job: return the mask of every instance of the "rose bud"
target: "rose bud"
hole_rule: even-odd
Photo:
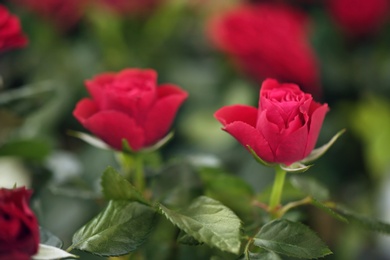
[[[302,92],[298,86],[294,84],[282,84],[273,79],[268,79],[263,82],[260,91],[259,108],[243,105],[235,105],[222,107],[214,115],[216,119],[222,123],[223,129],[234,137],[245,147],[252,150],[256,155],[264,161],[271,164],[283,164],[288,166],[305,158],[312,152],[316,143],[325,115],[328,110],[328,105],[315,102],[310,94]]]
[[[157,73],[151,69],[126,69],[116,73],[103,73],[85,82],[86,86],[92,98],[85,98],[78,102],[73,112],[73,114],[76,118],[83,126],[116,150],[122,150],[123,140],[124,138],[127,142],[133,152],[153,145],[163,138],[169,130],[177,112],[180,106],[188,96],[187,92],[172,84],[163,84],[157,87]]]

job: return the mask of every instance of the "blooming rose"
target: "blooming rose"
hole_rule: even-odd
[[[39,229],[37,219],[31,210],[28,205],[32,192],[23,188],[11,189],[0,189],[0,260],[7,260],[11,259],[20,260],[29,260],[31,256],[37,253],[39,242]]]
[[[90,80],[86,81],[86,86],[93,99],[86,98],[81,100],[77,105],[73,113],[81,124],[112,147],[118,150],[122,150],[122,139],[126,139],[133,151],[136,151],[154,144],[167,134],[179,107],[187,97],[187,93],[175,85],[169,84],[164,84],[157,87],[156,81],[157,75],[155,71],[150,69],[143,70],[137,69],[125,69],[118,73],[105,73],[97,76]]]
[[[0,51],[4,51],[13,48],[17,48],[24,47],[27,43],[27,38],[22,32],[19,20],[16,16],[13,15],[8,12],[7,8],[0,4]]]
[[[228,54],[237,65],[247,73],[260,82],[269,77],[283,81],[295,83],[299,85],[306,91],[319,96],[319,75],[317,61],[315,54],[310,44],[308,36],[308,17],[303,13],[288,6],[276,4],[258,3],[260,4],[248,4],[239,6],[215,17],[210,21],[208,33],[211,39],[217,48]]]
[[[369,34],[379,29],[384,23],[389,14],[390,3],[389,0],[330,0],[328,2],[330,11],[333,17],[339,26],[348,34],[355,36],[360,36]]]
[[[53,22],[56,27],[66,30],[70,28],[76,24],[81,18],[84,12],[85,7],[89,0],[11,0],[22,7],[27,9],[41,17],[49,21]]]
[[[225,130],[238,140],[245,147],[249,146],[262,160],[271,163],[279,163],[288,165],[301,160],[308,156],[313,149],[317,140],[325,115],[329,109],[327,104],[322,105],[314,101],[311,95],[301,91],[297,85],[293,84],[281,84],[273,79],[268,79],[263,82],[260,92],[259,108],[243,105],[239,105],[227,106],[220,109],[214,115],[223,125]]]

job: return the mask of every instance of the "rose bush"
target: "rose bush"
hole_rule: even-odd
[[[302,92],[298,86],[294,84],[281,84],[273,79],[268,79],[263,82],[260,90],[259,107],[257,108],[251,106],[241,105],[237,105],[227,106],[220,109],[215,113],[215,118],[221,122],[224,127],[223,129],[233,136],[245,147],[249,146],[263,160],[270,163],[276,163],[288,165],[301,160],[308,156],[313,149],[317,140],[325,115],[328,110],[328,105],[315,102],[310,94]]]
[[[360,36],[370,34],[376,31],[378,31],[385,22],[389,15],[390,2],[387,0],[333,0],[325,2],[327,3],[331,14],[336,22],[344,32],[352,36]]]
[[[97,76],[90,80],[86,81],[86,86],[93,99],[86,98],[80,101],[73,112],[74,115],[82,125],[104,141],[112,147],[118,150],[122,150],[122,139],[126,139],[133,151],[136,151],[154,144],[166,135],[180,106],[187,97],[187,93],[178,87],[172,84],[164,84],[157,87],[156,81],[157,75],[155,71],[150,69],[143,70],[137,69],[125,69],[118,73],[105,73]]]
[[[291,7],[284,5],[268,3],[261,3],[257,4],[247,4],[239,6],[216,16],[212,19],[208,25],[208,35],[216,47],[230,56],[235,63],[245,72],[261,83],[266,78],[274,78],[279,80],[299,84],[305,91],[315,95],[319,95],[321,91],[319,85],[319,70],[315,53],[310,45],[308,28],[309,20],[307,15]]]
[[[10,14],[6,7],[0,4],[0,50],[1,52],[9,49],[16,48],[24,47],[27,43],[28,40],[22,31],[19,20],[16,16]]]
[[[22,187],[23,188],[11,189],[6,189],[4,188],[0,189],[0,260],[6,260],[15,259],[19,260],[30,259],[32,255],[36,254],[38,250],[39,240],[39,228],[37,220],[34,214],[31,210],[28,205],[32,192]]]

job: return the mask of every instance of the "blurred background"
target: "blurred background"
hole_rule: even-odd
[[[323,125],[317,146],[324,144],[341,129],[346,128],[346,132],[327,153],[306,173],[319,181],[331,191],[332,200],[340,202],[366,215],[390,222],[390,4],[387,0],[273,0],[265,1],[223,0],[9,0],[0,2],[20,19],[21,26],[28,39],[27,47],[0,52],[0,187],[25,186],[34,189],[33,206],[42,226],[63,240],[65,248],[70,245],[73,233],[102,209],[99,178],[108,165],[116,167],[117,163],[112,152],[98,149],[68,134],[68,130],[87,131],[73,118],[72,112],[78,100],[88,95],[83,82],[102,72],[117,71],[130,67],[152,68],[158,71],[158,83],[174,83],[189,92],[189,98],[181,109],[174,123],[175,138],[161,151],[159,160],[165,162],[195,160],[203,164],[218,165],[242,179],[259,193],[273,181],[273,174],[269,169],[259,166],[253,159],[231,136],[223,132],[213,113],[222,106],[234,104],[245,104],[257,106],[259,88],[263,78],[272,77],[281,81],[297,83],[319,101],[328,103],[330,108]],[[341,223],[312,208],[305,208],[305,220],[330,247],[334,254],[324,259],[390,259],[390,238]],[[176,255],[176,259],[204,259],[202,253],[193,254],[192,249],[183,246]],[[146,259],[172,259],[164,244]],[[184,183],[192,181],[184,173],[180,180]],[[81,259],[104,259],[81,254]],[[154,234],[154,238],[164,239],[164,234]]]

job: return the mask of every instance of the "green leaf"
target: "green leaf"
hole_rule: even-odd
[[[311,204],[320,209],[324,211],[336,219],[345,223],[349,223],[349,221],[343,216],[339,214],[319,201],[316,200],[312,198]]]
[[[259,232],[254,238],[254,245],[278,253],[294,257],[310,259],[322,257],[332,253],[329,249],[315,233],[308,227],[298,222],[294,222],[284,219],[278,219],[264,225]]]
[[[313,178],[300,176],[291,176],[290,179],[291,184],[297,189],[312,197],[317,199],[321,201],[323,200],[327,200],[329,197],[329,192],[327,188],[326,188],[318,182]]]
[[[106,199],[113,200],[120,200],[137,201],[146,205],[150,205],[150,204],[133,185],[122,176],[112,167],[108,167],[104,172],[101,178],[101,184],[103,193]]]
[[[42,140],[32,139],[26,140],[17,140],[8,142],[0,146],[0,156],[16,156],[21,157],[26,159],[37,160],[41,160],[45,158],[50,152],[50,146],[46,141]]]
[[[279,255],[278,255],[274,252],[270,251],[266,251],[264,252],[257,253],[247,252],[249,253],[245,256],[245,260],[282,260]]]
[[[78,249],[102,256],[113,256],[124,255],[137,249],[147,238],[153,226],[155,211],[150,207],[145,206],[136,202],[118,201],[110,201],[106,209],[89,222],[75,233],[73,237],[71,249]]]
[[[198,241],[193,237],[182,231],[181,230],[178,240],[178,242],[182,244],[194,246],[203,244],[203,243]]]
[[[336,209],[339,213],[343,215],[350,223],[355,224],[362,227],[372,231],[383,233],[390,234],[390,224],[380,221],[377,220],[354,212],[341,206],[337,206]]]
[[[254,192],[249,184],[248,184],[242,179],[236,176],[230,174],[226,174],[223,170],[215,168],[202,168],[199,172],[201,179],[204,184],[205,188],[205,194],[210,197],[219,201],[230,208],[235,212],[241,216],[244,215],[249,217],[253,217],[251,213],[253,209],[252,202],[255,196]]]
[[[78,256],[71,254],[59,248],[52,246],[41,244],[39,244],[38,253],[31,258],[34,260],[55,260],[65,258],[78,258]]]
[[[337,140],[346,130],[345,129],[341,129],[335,136],[334,135],[328,143],[318,148],[313,150],[307,157],[300,161],[303,163],[303,164],[311,162],[317,159],[323,155]]]
[[[86,133],[81,132],[77,131],[69,130],[67,131],[68,135],[78,138],[91,145],[98,148],[105,150],[109,150],[111,149],[106,143],[99,139],[93,136]]]
[[[201,196],[193,201],[189,207],[178,211],[171,210],[160,204],[160,208],[163,214],[175,225],[197,240],[205,243],[211,246],[216,247],[221,250],[238,254],[240,247],[240,233],[241,221],[231,210],[219,202],[205,196]]]

